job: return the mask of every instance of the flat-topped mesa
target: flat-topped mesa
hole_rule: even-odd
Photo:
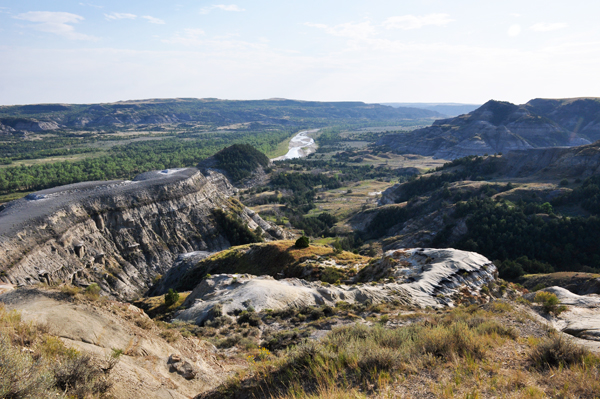
[[[485,257],[476,253],[451,249],[429,249],[417,248],[389,251],[379,260],[365,267],[356,277],[357,281],[369,282],[368,284],[340,285],[333,285],[307,281],[295,278],[276,280],[270,276],[254,276],[246,274],[218,274],[204,279],[187,298],[184,304],[185,309],[177,315],[177,319],[201,324],[215,313],[210,310],[218,304],[223,315],[252,308],[256,311],[294,307],[329,305],[334,306],[339,300],[351,303],[379,303],[397,301],[409,306],[441,308],[447,306],[453,306],[460,302],[485,302],[487,297],[482,294],[482,288],[494,282],[497,277],[497,267]]]
[[[41,282],[69,282],[84,286],[94,282],[98,283],[103,291],[117,297],[131,298],[145,291],[153,279],[167,270],[180,253],[202,250],[214,251],[229,247],[231,243],[222,235],[214,216],[214,209],[235,210],[250,229],[254,229],[261,223],[269,239],[269,232],[278,235],[278,229],[265,229],[265,222],[252,215],[239,203],[217,188],[217,184],[229,191],[233,189],[224,177],[213,173],[208,179],[194,167],[149,172],[139,175],[132,181],[84,182],[40,191],[6,205],[0,213],[0,268],[3,281],[18,285],[26,285]]]

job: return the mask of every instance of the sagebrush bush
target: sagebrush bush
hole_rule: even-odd
[[[576,344],[569,339],[557,334],[543,340],[532,349],[529,354],[529,359],[537,368],[542,369],[551,367],[566,366],[570,366],[574,364],[581,363],[590,355],[589,350]]]
[[[63,285],[60,289],[60,291],[64,294],[71,296],[74,296],[80,293],[81,293],[81,288],[70,285]]]
[[[54,388],[55,384],[54,376],[48,364],[41,357],[35,360],[29,353],[20,351],[18,347],[13,346],[6,336],[0,335],[0,398],[7,398],[22,399],[29,398],[33,399],[55,397],[52,392]]]
[[[259,316],[259,315],[254,312],[250,312],[245,310],[239,316],[236,323],[240,324],[247,323],[251,326],[255,327],[259,326],[262,322],[260,317]]]
[[[534,302],[541,304],[543,309],[546,313],[553,313],[554,315],[558,315],[567,309],[564,305],[560,305],[560,301],[556,295],[552,293],[543,291],[538,291],[534,298]]]
[[[79,398],[85,398],[106,392],[112,385],[107,377],[100,367],[97,360],[91,355],[87,354],[81,354],[72,358],[63,359],[63,361],[54,365],[53,367],[56,386],[63,392],[69,392],[70,395]]]
[[[78,398],[98,397],[106,393],[111,386],[110,371],[119,358],[108,360],[109,367],[103,367],[104,361],[87,354],[83,354],[74,349],[66,347],[60,339],[48,334],[49,330],[48,326],[22,322],[18,312],[8,311],[0,303],[0,398],[9,398],[13,399],[63,397]]]
[[[94,283],[92,283],[85,289],[84,293],[87,298],[91,300],[95,300],[99,299],[101,289],[98,284]]]

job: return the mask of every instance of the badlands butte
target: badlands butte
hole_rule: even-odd
[[[0,394],[6,397],[224,398],[282,397],[566,397],[595,398],[600,390],[600,140],[600,99],[583,98],[554,100],[536,99],[522,105],[491,100],[470,113],[449,118],[432,110],[357,103],[314,103],[278,99],[252,102],[181,99],[87,105],[49,104],[0,108],[0,137],[6,145],[0,176],[3,203],[0,207],[0,374]],[[311,146],[298,151],[298,142]]]

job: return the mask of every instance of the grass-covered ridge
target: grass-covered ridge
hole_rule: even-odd
[[[308,248],[296,248],[292,239],[272,242],[243,245],[225,250],[201,261],[183,277],[175,288],[179,291],[192,290],[207,274],[236,273],[245,273],[257,275],[270,275],[276,277],[300,277],[306,268],[310,268],[310,279],[332,283],[345,280],[356,273],[354,266],[366,264],[370,258],[344,251],[339,252],[328,246],[311,244]]]

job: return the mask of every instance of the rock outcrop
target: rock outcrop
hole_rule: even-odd
[[[59,124],[57,122],[50,120],[46,121],[29,118],[0,118],[0,126],[5,126],[4,131],[8,128],[13,131],[21,131],[36,132],[56,130],[60,128]],[[0,128],[0,132],[4,129]]]
[[[18,311],[23,321],[46,325],[50,333],[59,338],[68,346],[101,359],[108,358],[115,349],[123,352],[111,373],[111,380],[114,384],[111,390],[112,397],[123,398],[173,398],[182,399],[192,397],[223,382],[230,371],[217,360],[215,347],[210,343],[191,337],[165,340],[163,331],[140,309],[132,305],[115,301],[89,301],[68,296],[58,292],[32,288],[23,288],[0,295],[0,303],[8,309]]]
[[[132,298],[144,292],[155,277],[166,272],[180,254],[196,251],[216,251],[230,246],[214,216],[213,210],[217,208],[236,213],[252,230],[261,225],[267,239],[284,235],[279,228],[264,221],[226,194],[234,189],[222,175],[213,174],[208,178],[194,168],[145,172],[131,181],[85,182],[41,191],[5,205],[0,214],[0,267],[3,281],[18,285],[26,285],[41,282],[69,282],[84,286],[93,282],[98,283],[104,292],[120,298]]]
[[[455,301],[470,298],[476,301],[482,287],[495,280],[497,271],[493,263],[479,254],[452,249],[409,249],[405,250],[388,251],[381,260],[363,269],[357,277],[357,281],[373,282],[368,284],[340,285],[331,285],[297,279],[287,279],[277,280],[269,276],[235,275],[217,275],[204,279],[187,298],[184,304],[185,309],[177,315],[177,319],[200,324],[209,317],[212,309],[218,304],[224,314],[245,310],[251,307],[257,311],[265,309],[282,309],[289,306],[296,307],[322,305],[326,304],[332,306],[339,301],[345,301],[351,303],[379,303],[397,300],[407,305],[423,307],[430,306],[436,308],[455,305]],[[375,283],[383,278],[388,280],[384,283]]]
[[[578,338],[600,342],[600,298],[597,294],[577,295],[562,287],[554,286],[542,290],[556,295],[562,305],[566,305],[567,310],[563,312],[556,318],[552,320],[554,327],[563,332]],[[533,293],[526,295],[526,299],[533,300],[536,294]]]
[[[532,108],[525,105],[520,106],[505,102],[491,100],[473,112],[453,118],[434,121],[432,126],[407,133],[388,135],[378,141],[378,145],[385,145],[400,153],[412,153],[446,159],[453,159],[471,155],[479,155],[499,153],[543,147],[570,146],[589,144],[588,140],[553,120],[535,113]]]

